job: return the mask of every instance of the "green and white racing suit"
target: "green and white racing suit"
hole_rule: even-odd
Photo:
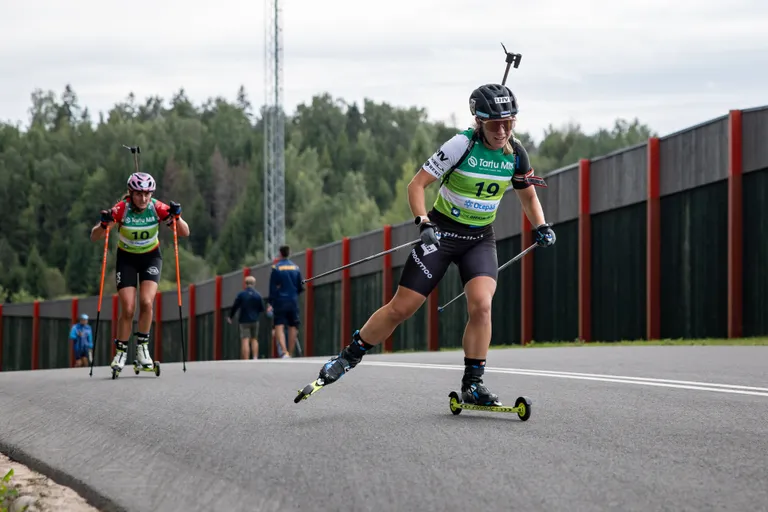
[[[406,262],[399,284],[426,296],[432,291],[453,262],[458,266],[463,287],[470,279],[479,276],[489,276],[496,280],[498,267],[493,226],[503,195],[510,185],[516,189],[523,189],[532,185],[526,180],[534,175],[526,150],[517,139],[510,139],[514,152],[508,155],[504,154],[502,149],[494,150],[488,149],[477,134],[471,129],[459,133],[444,143],[422,166],[424,170],[441,181],[438,196],[428,216],[437,226],[441,236],[439,247],[421,244],[413,248]]]

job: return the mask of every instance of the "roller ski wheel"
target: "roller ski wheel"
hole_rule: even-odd
[[[112,374],[112,379],[114,380],[118,378],[120,373],[120,370],[115,368],[111,368]]]
[[[157,360],[153,362],[153,366],[149,368],[145,368],[140,365],[136,359],[133,363],[133,368],[135,375],[139,375],[141,371],[149,372],[153,372],[158,378],[160,375],[160,364]]]
[[[530,418],[531,412],[531,407],[532,403],[530,399],[526,397],[518,397],[514,407],[506,406],[486,406],[473,404],[463,403],[458,393],[453,391],[448,394],[450,399],[449,404],[450,409],[453,415],[459,415],[464,409],[490,412],[509,413],[516,413],[521,421],[526,421]]]
[[[306,400],[312,395],[323,387],[324,387],[324,383],[322,379],[318,379],[313,382],[306,385],[303,389],[299,390],[297,395],[294,399],[294,403],[298,403],[302,400]]]

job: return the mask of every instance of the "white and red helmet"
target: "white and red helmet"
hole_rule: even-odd
[[[154,178],[150,174],[142,172],[132,173],[127,183],[129,189],[134,191],[151,192],[155,191],[156,185]]]

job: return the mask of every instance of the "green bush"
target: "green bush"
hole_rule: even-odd
[[[8,507],[18,495],[18,491],[14,488],[8,485],[13,475],[13,469],[10,469],[0,482],[0,512],[8,512]],[[28,506],[25,506],[23,510],[27,510]]]

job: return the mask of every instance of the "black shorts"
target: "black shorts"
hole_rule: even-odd
[[[290,327],[297,327],[301,324],[298,307],[292,306],[287,306],[283,307],[273,307],[273,322],[274,326],[283,325]]]
[[[137,287],[139,281],[151,281],[159,283],[162,271],[162,255],[159,247],[152,251],[138,254],[130,253],[121,249],[117,249],[117,253],[115,273],[116,284],[118,290],[127,287]]]
[[[419,244],[413,247],[403,269],[399,285],[417,292],[426,297],[432,292],[452,263],[457,265],[463,287],[471,279],[480,276],[488,276],[496,280],[498,273],[498,263],[494,231],[492,225],[476,228],[469,228],[433,210],[429,212],[429,218],[437,225],[441,235],[439,247]]]

